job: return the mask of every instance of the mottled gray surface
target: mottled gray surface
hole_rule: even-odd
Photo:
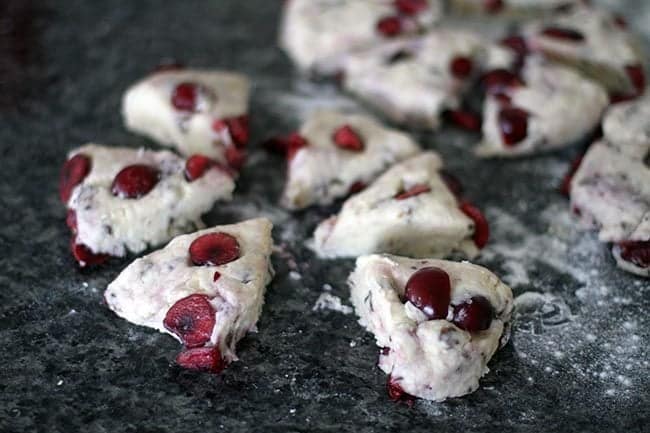
[[[219,377],[179,370],[171,361],[180,348],[171,337],[117,319],[102,303],[103,288],[129,262],[117,260],[98,270],[78,271],[68,251],[68,235],[57,193],[58,171],[67,150],[90,140],[131,146],[152,145],[144,139],[126,133],[118,110],[122,91],[164,58],[176,58],[189,65],[233,68],[249,74],[256,84],[252,108],[253,146],[268,134],[294,127],[306,110],[317,105],[355,106],[328,86],[298,81],[285,57],[274,46],[279,0],[233,0],[3,1],[0,5],[0,249],[0,345],[0,431],[94,432],[321,431],[520,431],[647,431],[649,418],[648,282],[617,271],[606,248],[596,242],[594,234],[575,231],[564,199],[554,191],[576,149],[522,161],[476,161],[469,151],[477,137],[451,130],[420,136],[425,146],[438,149],[465,184],[468,196],[488,213],[494,236],[481,261],[511,282],[517,295],[529,290],[548,293],[523,304],[529,309],[520,314],[511,343],[495,357],[479,392],[441,404],[417,402],[413,408],[391,403],[384,392],[385,376],[375,366],[377,351],[372,338],[356,324],[354,316],[332,311],[311,311],[326,282],[347,303],[345,280],[352,261],[318,261],[302,244],[318,221],[332,210],[310,210],[292,217],[275,206],[285,174],[282,161],[255,148],[232,204],[216,207],[206,220],[211,223],[223,223],[261,214],[270,216],[276,224],[275,237],[284,252],[273,257],[278,273],[269,290],[258,332],[241,341],[240,360]],[[640,28],[650,22],[650,3],[642,2],[609,2],[627,7],[633,26]]]

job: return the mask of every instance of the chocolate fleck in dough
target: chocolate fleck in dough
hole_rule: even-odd
[[[425,152],[392,167],[365,190],[349,198],[344,204],[339,214],[331,217],[320,223],[314,234],[314,248],[320,257],[356,257],[363,254],[383,252],[420,257],[442,257],[454,252],[459,252],[469,257],[475,256],[479,250],[473,238],[476,231],[476,223],[461,209],[461,205],[439,173],[444,163],[435,152]]]
[[[181,306],[189,296],[202,298],[209,303],[215,315],[203,319],[215,324],[200,343],[205,348],[215,347],[225,363],[237,360],[235,345],[247,332],[254,331],[264,302],[265,287],[271,281],[273,274],[270,257],[272,251],[271,222],[263,217],[229,225],[217,226],[190,234],[176,237],[165,247],[132,262],[106,289],[105,296],[107,304],[116,314],[134,324],[149,327],[172,335],[191,349],[198,345],[194,339],[191,344],[170,327],[170,309],[174,306]],[[192,308],[188,308],[190,317],[181,323],[184,328],[179,331],[191,332],[193,327],[200,327]],[[196,263],[197,256],[215,254],[225,259],[214,265],[210,263]],[[218,238],[214,245],[209,243],[214,235],[227,239],[225,243]],[[203,241],[206,245],[199,245]]]
[[[389,392],[394,399],[403,393],[430,400],[441,401],[451,397],[458,397],[475,391],[479,385],[479,379],[489,371],[487,365],[497,349],[508,341],[508,325],[513,307],[512,290],[485,268],[465,262],[461,263],[430,259],[413,259],[387,255],[371,255],[358,257],[355,269],[348,279],[351,290],[351,298],[361,325],[374,334],[377,345],[382,348],[378,365],[389,377]],[[411,296],[409,285],[416,275],[433,269],[438,276],[442,275],[444,279],[422,280],[425,284],[413,285],[423,296]],[[431,312],[413,302],[426,299],[426,292],[435,290],[432,301],[439,304],[442,297],[442,310],[431,319]]]
[[[88,144],[70,152],[68,161],[64,167],[64,180],[62,184],[62,194],[68,210],[69,224],[75,235],[75,243],[84,245],[93,253],[124,257],[128,252],[139,253],[152,246],[160,245],[175,236],[203,226],[201,215],[209,211],[217,200],[230,200],[235,185],[229,172],[215,163],[207,165],[196,179],[188,180],[186,172],[186,160],[168,151],[152,151]],[[85,162],[88,171],[84,177],[70,183],[71,166],[80,161]]]
[[[163,145],[175,147],[180,153],[187,156],[196,153],[200,153],[238,169],[243,162],[245,146],[248,140],[248,115],[249,81],[244,75],[222,71],[195,70],[188,69],[156,72],[131,86],[123,96],[122,111],[126,127],[131,131],[145,135]]]
[[[378,175],[391,165],[419,152],[419,147],[411,137],[403,132],[385,127],[369,116],[357,114],[346,114],[330,111],[318,111],[311,115],[300,129],[301,147],[290,150],[289,155],[287,180],[281,200],[283,206],[292,210],[302,209],[312,205],[330,205],[335,199],[347,196],[356,185],[360,188],[374,180]]]

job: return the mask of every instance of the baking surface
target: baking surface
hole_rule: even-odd
[[[472,395],[440,404],[419,401],[411,408],[390,402],[385,391],[386,376],[376,368],[378,349],[350,312],[345,278],[353,266],[353,260],[321,261],[303,244],[319,221],[336,210],[336,206],[291,215],[277,206],[284,179],[283,158],[268,155],[257,146],[264,137],[295,128],[308,111],[321,106],[354,109],[356,104],[327,83],[315,84],[299,78],[275,44],[280,1],[189,0],[179,1],[5,1],[0,4],[0,207],[0,268],[0,343],[5,348],[0,355],[0,431],[164,432],[251,431],[275,432],[330,431],[368,432],[393,430],[450,432],[469,431],[643,431],[650,420],[649,309],[650,282],[618,271],[607,247],[597,242],[595,234],[575,230],[565,199],[555,191],[577,149],[516,161],[478,161],[470,153],[479,137],[447,128],[437,134],[417,134],[424,147],[439,150],[451,171],[463,181],[467,196],[487,213],[493,236],[479,261],[512,285],[515,295],[534,291],[517,299],[520,307],[511,343],[494,357],[480,389]],[[276,278],[268,289],[258,333],[247,336],[238,347],[241,361],[231,365],[221,377],[185,371],[172,364],[180,347],[171,337],[121,321],[103,304],[102,291],[130,260],[114,260],[101,269],[78,271],[69,252],[69,236],[57,190],[58,172],[68,150],[89,141],[128,146],[155,146],[143,138],[125,132],[119,110],[121,94],[127,86],[165,59],[174,58],[189,66],[231,68],[248,74],[255,84],[252,103],[252,151],[231,204],[217,205],[205,220],[211,224],[228,223],[255,216],[269,216],[274,223]],[[638,1],[607,2],[625,13],[632,28],[650,30],[650,2]]]

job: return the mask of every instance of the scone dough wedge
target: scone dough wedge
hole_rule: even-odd
[[[542,53],[549,58],[575,68],[585,75],[602,84],[615,99],[637,95],[643,92],[645,85],[644,56],[639,44],[620,17],[606,10],[585,5],[571,8],[567,12],[562,12],[525,26],[523,32],[529,50]]]
[[[508,68],[515,60],[513,53],[504,47],[486,41],[479,35],[464,30],[444,29],[435,29],[422,36],[402,39],[346,56],[343,62],[343,87],[348,91],[396,123],[420,128],[437,129],[440,125],[442,116],[446,111],[460,109],[462,96],[481,71],[497,68]]]
[[[357,257],[361,255],[380,252],[406,255],[414,257],[444,257],[455,251],[471,258],[487,243],[489,230],[487,222],[479,210],[470,204],[459,200],[446,183],[441,172],[443,162],[435,152],[425,152],[392,167],[365,190],[347,199],[338,215],[333,216],[320,223],[314,234],[314,248],[318,255],[325,258],[346,257]]]
[[[395,400],[406,399],[409,395],[429,400],[440,401],[474,392],[479,387],[479,379],[489,371],[487,365],[496,351],[508,341],[510,320],[513,307],[513,297],[511,289],[485,268],[465,262],[460,263],[433,259],[413,259],[389,255],[371,255],[358,257],[355,269],[348,280],[351,291],[351,300],[359,317],[359,323],[374,335],[380,349],[379,368],[389,375],[388,394]]]
[[[181,69],[163,71],[154,73],[131,86],[123,96],[122,113],[127,128],[132,131],[147,136],[162,145],[175,147],[180,153],[187,156],[197,153],[206,155],[235,169],[241,168],[245,159],[245,147],[249,139],[248,104],[250,83],[246,77],[240,74],[222,71]]]
[[[68,210],[67,222],[74,235],[72,248],[74,254],[81,266],[103,261],[107,255],[121,257],[129,253],[139,253],[150,247],[165,243],[175,236],[195,230],[204,226],[200,216],[209,211],[218,200],[230,200],[235,186],[229,170],[203,155],[195,155],[186,160],[169,151],[155,151],[88,144],[71,151],[61,173],[60,189],[61,197]]]
[[[572,209],[584,226],[599,230],[599,239],[604,242],[612,243],[614,256],[619,266],[624,270],[646,277],[650,275],[650,141],[644,140],[650,125],[650,119],[644,114],[650,111],[648,97],[637,101],[619,104],[611,108],[605,118],[604,125],[604,139],[593,144],[585,155],[570,184],[570,192]]]
[[[194,233],[176,237],[164,248],[134,261],[109,285],[105,293],[106,303],[117,315],[137,325],[146,326],[172,335],[184,344],[184,350],[178,355],[177,362],[187,368],[219,372],[229,363],[237,359],[234,346],[247,332],[254,331],[263,306],[265,289],[274,275],[270,259],[272,251],[271,222],[263,217],[229,225],[217,226]]]
[[[609,103],[608,95],[601,85],[564,66],[552,64],[537,56],[528,57],[523,68],[516,74],[504,69],[493,70],[484,75],[483,82],[487,91],[483,112],[483,139],[476,152],[479,156],[488,157],[492,156],[511,157],[545,152],[572,145],[590,136],[597,128],[603,113]]]
[[[323,75],[335,73],[341,58],[344,54],[384,42],[395,37],[418,32],[431,26],[441,15],[441,0],[293,0],[285,2],[280,34],[280,45],[301,71]]]
[[[317,111],[308,118],[298,133],[289,137],[287,180],[281,200],[281,204],[288,209],[297,210],[313,205],[327,205],[374,180],[378,175],[391,165],[407,158],[419,152],[419,147],[409,135],[394,129],[387,128],[369,116],[358,114],[347,114],[331,111]]]

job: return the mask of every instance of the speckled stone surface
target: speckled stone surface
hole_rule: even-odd
[[[256,146],[264,137],[296,127],[305,110],[319,105],[355,107],[329,84],[311,84],[295,76],[288,61],[274,45],[280,1],[227,0],[3,1],[0,5],[0,239],[0,385],[0,432],[99,432],[254,432],[495,431],[550,432],[647,431],[650,418],[649,318],[649,282],[617,271],[606,247],[595,241],[595,234],[576,231],[565,199],[554,191],[577,149],[519,161],[477,161],[470,152],[478,137],[447,129],[437,134],[418,134],[424,146],[441,151],[451,170],[463,180],[468,196],[485,210],[492,226],[493,240],[480,260],[512,284],[515,293],[540,292],[523,299],[511,343],[495,357],[479,391],[469,396],[439,404],[419,401],[411,408],[389,402],[384,389],[386,378],[375,366],[378,351],[371,336],[358,326],[353,314],[311,310],[324,286],[348,304],[345,280],[353,261],[320,261],[303,245],[318,221],[337,208],[314,209],[291,216],[277,207],[285,170],[281,158],[268,155]],[[101,269],[78,271],[69,253],[69,238],[57,192],[58,172],[67,150],[89,141],[132,146],[154,146],[145,139],[125,132],[118,107],[123,90],[167,57],[192,66],[232,68],[250,74],[256,86],[252,102],[252,154],[231,204],[218,206],[205,218],[210,223],[225,223],[259,215],[269,216],[275,223],[277,277],[269,287],[258,333],[244,338],[239,347],[240,360],[219,377],[183,371],[171,362],[180,347],[171,337],[131,325],[115,316],[102,302],[103,289],[129,261],[116,260]],[[649,28],[650,2],[609,2],[627,14],[632,28]]]

